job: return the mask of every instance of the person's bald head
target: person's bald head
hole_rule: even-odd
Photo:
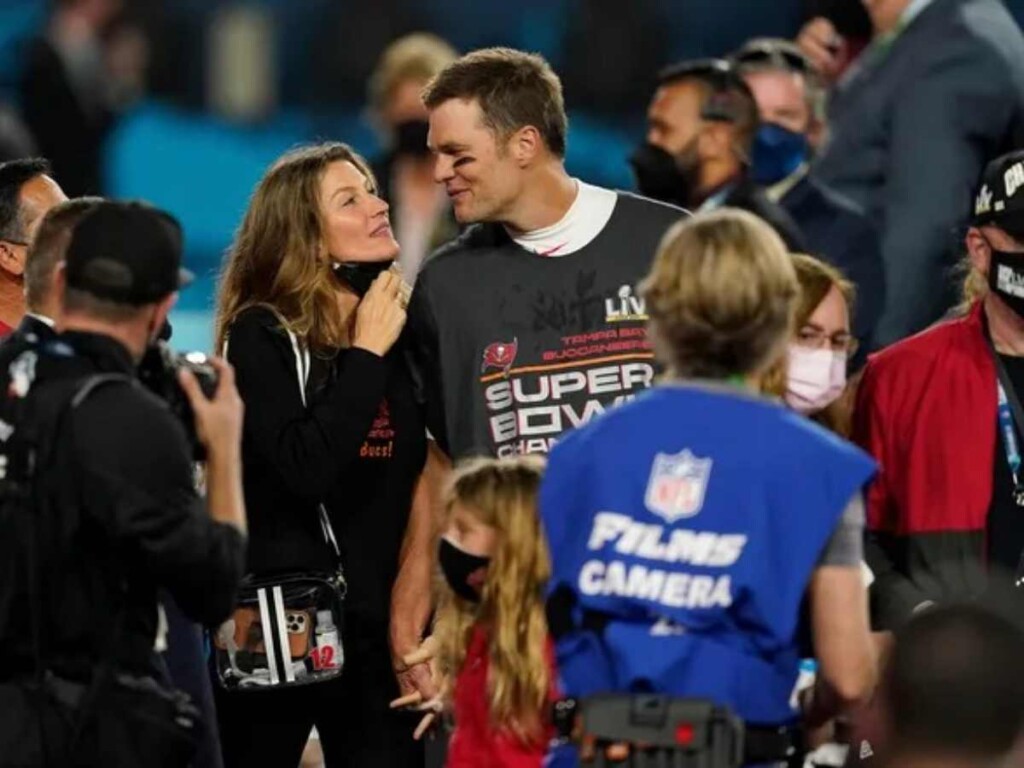
[[[54,288],[54,275],[57,267],[64,259],[71,236],[79,221],[104,201],[101,197],[80,197],[59,203],[48,211],[43,217],[27,254],[24,276],[27,309],[32,313],[55,319],[60,310],[60,298]]]
[[[0,165],[0,269],[10,280],[21,280],[24,271],[28,248],[35,236],[42,219],[51,208],[67,199],[62,189],[50,176],[50,166],[46,160],[38,158],[11,161]]]

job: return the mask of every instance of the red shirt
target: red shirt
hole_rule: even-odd
[[[455,727],[448,749],[446,768],[540,768],[547,751],[548,742],[555,733],[545,712],[545,738],[527,745],[511,732],[494,728],[490,718],[487,683],[489,665],[488,634],[479,624],[474,630],[464,663],[456,678],[453,698]],[[551,679],[549,699],[552,703],[558,698],[553,644],[549,637],[546,651]]]
[[[11,326],[0,320],[0,338],[4,338],[14,331],[14,327]]]
[[[867,495],[867,532],[866,558],[876,577],[871,589],[873,621],[878,629],[898,628],[923,603],[971,600],[983,590],[987,581],[986,540],[994,477],[997,413],[997,376],[984,332],[980,302],[965,316],[938,325],[871,356],[858,391],[853,438],[878,461],[880,470]]]
[[[854,423],[854,439],[879,462],[880,470],[868,493],[867,528],[903,536],[936,532],[984,530],[991,498],[997,417],[997,376],[982,326],[982,305],[979,301],[966,316],[942,323],[879,352],[870,359],[859,388]]]

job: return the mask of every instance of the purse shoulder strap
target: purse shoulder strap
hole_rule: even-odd
[[[311,358],[308,346],[301,342],[297,335],[289,329],[285,328],[294,354],[297,381],[303,406],[307,404],[307,388],[311,365]],[[337,567],[341,572],[341,553],[325,505],[321,502],[318,506],[321,527],[325,540],[332,549],[337,561]]]
[[[297,383],[302,404],[305,408],[307,402],[307,388],[311,365],[311,357],[308,347],[299,338],[281,319],[281,326],[286,332],[293,352]],[[339,575],[343,573],[340,549],[327,512],[324,505],[321,501],[318,505],[318,510],[321,528],[325,540],[332,550],[334,554]],[[226,335],[221,354],[227,360],[229,339]]]

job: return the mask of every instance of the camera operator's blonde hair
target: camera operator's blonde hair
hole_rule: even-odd
[[[764,222],[748,212],[727,208],[685,219],[671,228],[661,241],[650,272],[639,287],[647,306],[656,352],[673,377],[718,379],[759,374],[782,354],[790,333],[799,289],[792,262],[780,237]]]

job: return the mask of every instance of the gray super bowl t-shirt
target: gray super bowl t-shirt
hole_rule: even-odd
[[[421,271],[410,305],[408,327],[413,368],[431,434],[453,459],[468,456],[547,452],[560,435],[620,403],[628,401],[653,384],[655,369],[644,304],[635,287],[646,274],[664,232],[687,214],[680,209],[620,191],[608,221],[594,239],[575,252],[556,257],[535,254],[518,245],[499,224],[477,224],[432,256]]]

